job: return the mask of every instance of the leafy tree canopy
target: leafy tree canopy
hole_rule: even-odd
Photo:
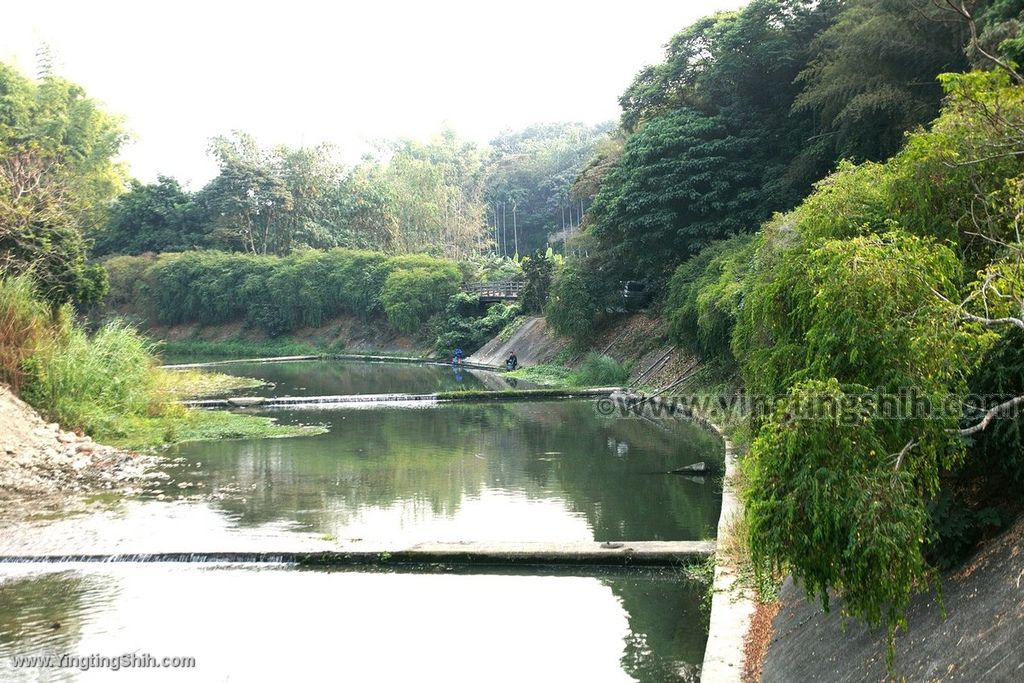
[[[10,66],[0,63],[0,266],[12,273],[32,272],[46,298],[54,302],[73,301],[86,304],[98,301],[107,288],[103,269],[86,264],[87,232],[102,222],[109,200],[124,187],[124,172],[113,160],[126,138],[118,119],[108,114],[77,85],[53,75],[32,82]]]

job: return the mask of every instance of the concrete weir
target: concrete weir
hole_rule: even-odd
[[[401,404],[420,404],[446,402],[470,402],[566,399],[594,397],[608,397],[622,389],[614,387],[569,390],[555,389],[532,389],[481,391],[474,390],[443,392],[428,394],[369,394],[324,396],[240,397],[181,401],[184,406],[199,408],[244,408],[249,407],[274,408],[359,405],[384,403]]]
[[[300,355],[217,360],[192,363],[162,365],[161,368],[170,370],[204,368],[240,364],[262,364],[307,361],[325,361],[329,360],[350,361],[377,363],[394,363],[436,365],[449,365],[451,360],[444,358],[415,357],[366,354],[339,354]],[[464,368],[498,371],[505,369],[503,365],[466,361],[459,365]]]
[[[714,541],[643,541],[639,542],[502,543],[482,542],[452,543],[422,543],[411,547],[391,549],[288,552],[261,551],[257,552],[183,552],[132,554],[95,554],[0,556],[0,563],[79,563],[86,562],[109,563],[153,562],[274,563],[325,567],[423,565],[436,564],[479,567],[520,566],[668,567],[689,564],[702,560],[714,552]]]

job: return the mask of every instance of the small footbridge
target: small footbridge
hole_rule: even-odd
[[[477,295],[482,303],[489,303],[515,301],[519,299],[526,283],[520,280],[504,280],[482,283],[471,283],[463,286],[464,292]]]

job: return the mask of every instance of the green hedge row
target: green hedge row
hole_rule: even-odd
[[[128,311],[157,324],[172,325],[186,323],[213,324],[242,320],[272,336],[279,336],[304,326],[316,326],[337,315],[346,314],[367,318],[382,312],[396,329],[406,333],[415,334],[434,316],[443,312],[450,297],[458,291],[463,277],[454,262],[423,255],[389,256],[375,252],[341,249],[326,251],[305,251],[282,257],[206,251],[115,257],[104,262],[112,285],[108,305],[120,312]]]

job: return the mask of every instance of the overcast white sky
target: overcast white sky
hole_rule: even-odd
[[[702,15],[743,4],[742,0],[619,1],[516,0],[508,2],[366,0],[361,2],[181,0],[171,3],[119,0],[37,0],[5,6],[0,27],[0,59],[16,61],[24,71],[35,74],[37,47],[49,43],[57,58],[57,69],[125,118],[134,142],[123,153],[136,177],[149,181],[161,173],[175,176],[196,187],[211,177],[214,170],[205,153],[207,138],[236,129],[250,131],[266,144],[336,143],[350,162],[369,149],[368,141],[401,136],[427,137],[447,122],[463,135],[483,143],[502,130],[536,122],[569,120],[593,123],[618,117],[617,97],[644,65],[660,61],[665,43],[675,32]]]

